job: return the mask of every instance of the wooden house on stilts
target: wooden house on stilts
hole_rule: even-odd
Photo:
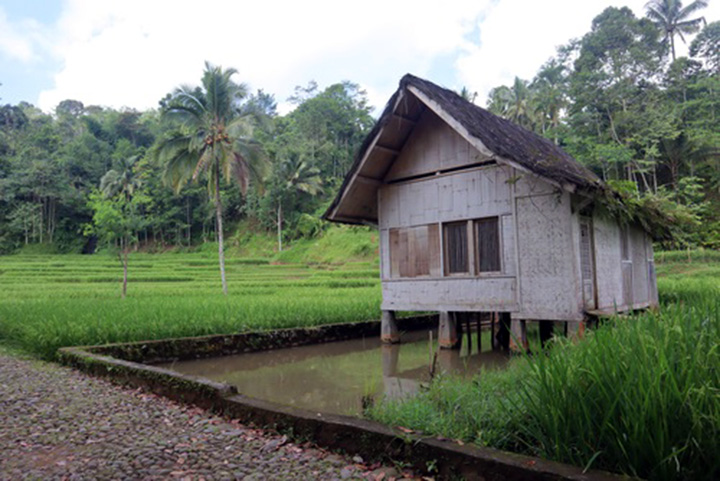
[[[398,341],[395,311],[436,311],[440,313],[440,344],[447,347],[457,344],[456,322],[479,313],[499,313],[501,324],[510,328],[516,346],[526,342],[525,321],[564,321],[569,332],[581,332],[588,316],[657,306],[658,301],[651,238],[638,221],[620,221],[599,207],[609,191],[604,182],[553,143],[467,101],[455,93],[420,78],[406,75],[362,146],[338,194],[324,217],[337,222],[374,225],[379,228],[382,287],[382,333],[384,341]]]

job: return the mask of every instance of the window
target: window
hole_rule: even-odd
[[[414,227],[394,228],[389,230],[390,250],[390,277],[395,278],[410,278],[424,276],[440,276],[440,251],[439,226],[435,224]]]
[[[468,229],[467,222],[456,222],[456,223],[443,224],[444,242],[445,274],[449,275],[469,272],[468,243]]]
[[[480,219],[475,221],[477,270],[479,273],[486,272],[496,272],[501,271],[501,261],[498,217],[489,217],[491,218]]]
[[[418,226],[389,229],[389,248],[390,278],[396,279],[402,278],[431,277],[473,275],[502,272],[502,249],[499,216],[440,224],[436,223]]]

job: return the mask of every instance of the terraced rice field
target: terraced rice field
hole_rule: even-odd
[[[0,343],[15,346],[46,359],[52,359],[57,348],[64,346],[228,333],[252,330],[304,326],[378,318],[381,294],[377,264],[370,262],[349,263],[342,266],[312,266],[292,264],[274,265],[266,259],[227,258],[228,298],[222,295],[217,260],[204,253],[192,254],[133,254],[130,259],[128,293],[127,299],[120,299],[121,265],[116,259],[105,255],[24,255],[0,257]]]

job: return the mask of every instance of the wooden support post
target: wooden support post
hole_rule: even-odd
[[[545,348],[546,343],[550,341],[553,336],[554,326],[554,321],[548,320],[540,320],[539,323],[539,329],[541,345],[542,348]]]
[[[484,314],[485,313],[477,313],[475,314],[477,333],[477,351],[479,355],[482,351],[481,333],[482,329],[482,321]]]
[[[581,339],[584,337],[585,325],[585,321],[566,321],[566,336],[570,339],[576,340],[577,339]]]
[[[457,326],[455,316],[451,312],[443,311],[439,313],[439,330],[438,335],[440,347],[446,349],[455,349],[460,347],[460,344],[457,332]]]
[[[527,352],[528,348],[526,320],[514,319],[511,322],[511,328],[510,349],[515,352],[520,352],[524,351]]]
[[[381,342],[392,344],[401,342],[394,311],[384,310],[382,311],[381,326]]]

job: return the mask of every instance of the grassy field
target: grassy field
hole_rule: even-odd
[[[215,252],[189,254],[133,254],[130,258],[128,299],[119,299],[122,270],[118,261],[108,255],[21,255],[0,257],[0,342],[19,348],[43,358],[52,359],[57,348],[65,346],[237,332],[250,330],[302,326],[379,318],[380,289],[377,264],[373,261],[347,263],[343,266],[295,264],[273,264],[266,258],[228,258],[227,263],[229,294],[227,298],[222,295],[219,272]]]
[[[573,464],[625,473],[649,479],[720,479],[720,361],[720,255],[710,252],[661,254],[657,256],[662,311],[612,321],[587,335],[585,341],[575,344],[559,340],[548,355],[517,358],[506,371],[482,373],[471,381],[442,377],[420,396],[403,403],[388,402],[375,407],[370,416],[385,423],[404,426],[426,433],[539,456]]]

